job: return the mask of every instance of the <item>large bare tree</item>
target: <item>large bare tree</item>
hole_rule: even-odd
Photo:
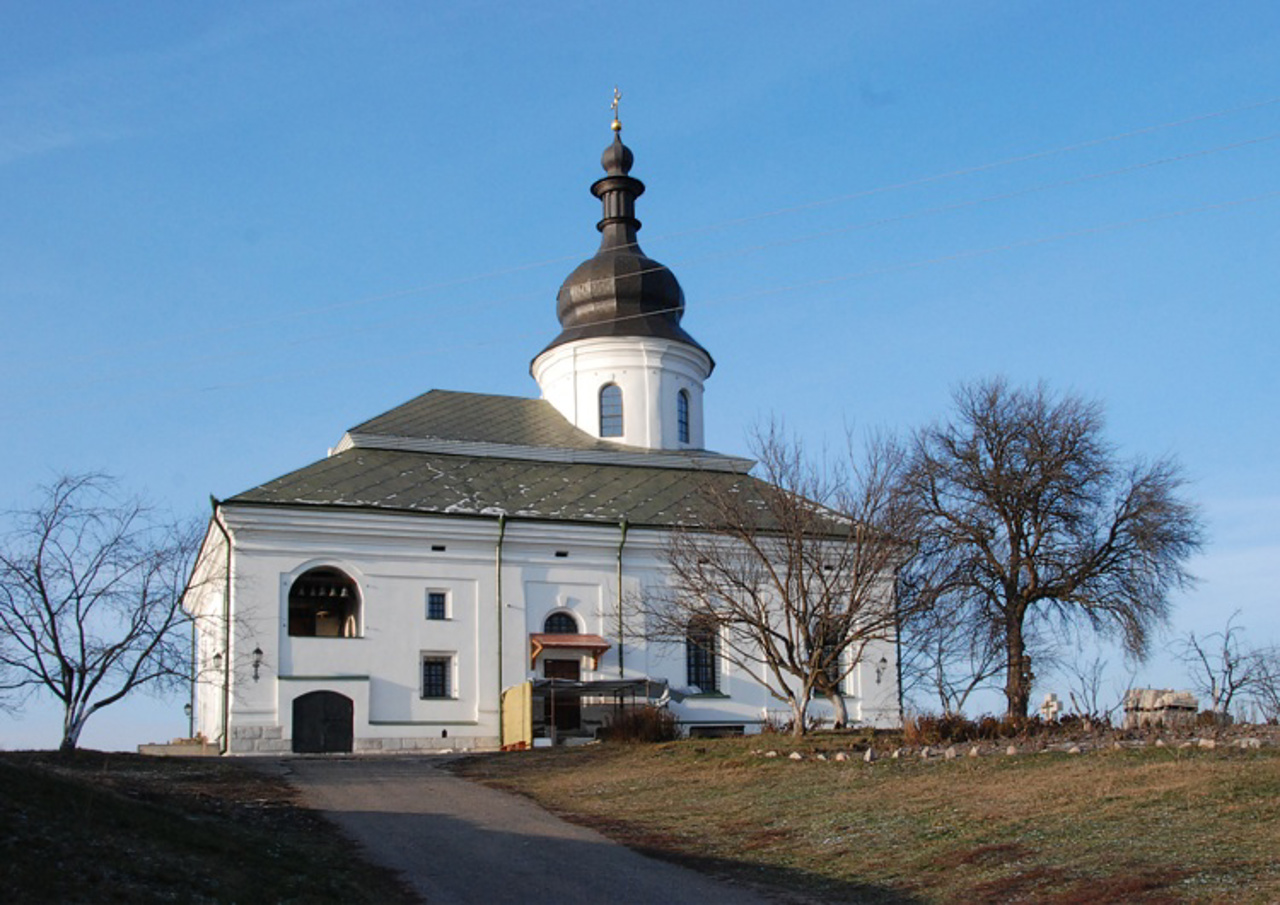
[[[199,538],[194,528],[160,520],[144,503],[120,495],[114,481],[102,475],[66,476],[41,489],[41,500],[35,507],[11,514],[16,524],[0,547],[0,691],[13,706],[31,692],[50,692],[64,705],[61,749],[73,750],[89,717],[138,689],[185,683],[190,679],[190,623],[179,605]]]
[[[1129,652],[1139,658],[1146,654],[1153,628],[1167,621],[1169,592],[1193,581],[1184,563],[1201,545],[1202,530],[1197,509],[1178,495],[1184,482],[1179,467],[1171,459],[1123,462],[1104,438],[1101,405],[1068,395],[1055,395],[1043,384],[1031,389],[1011,388],[1002,378],[963,386],[954,394],[955,411],[951,419],[916,432],[905,489],[914,506],[919,547],[911,568],[919,579],[907,582],[921,607],[945,606],[962,615],[956,630],[994,635],[1003,650],[1004,691],[1009,716],[1026,717],[1033,676],[1027,637],[1057,638],[1082,625],[1104,634],[1118,634]]]
[[[896,641],[896,612],[893,592],[894,572],[904,557],[895,487],[903,459],[900,447],[884,439],[872,440],[863,458],[833,468],[813,461],[776,424],[757,432],[753,444],[758,478],[709,475],[702,492],[699,526],[673,531],[666,555],[671,571],[669,586],[653,592],[646,606],[646,632],[652,639],[706,646],[766,686],[791,711],[793,732],[805,733],[808,702],[815,693],[828,696],[835,708],[837,726],[848,722],[841,685],[857,665],[867,644],[874,640]]]

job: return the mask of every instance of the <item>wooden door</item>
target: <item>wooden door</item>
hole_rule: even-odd
[[[350,753],[353,748],[353,701],[337,692],[317,691],[297,697],[293,703],[292,750],[296,753]]]

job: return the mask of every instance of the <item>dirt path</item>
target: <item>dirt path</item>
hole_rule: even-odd
[[[309,806],[323,811],[365,849],[371,860],[401,872],[428,903],[601,903],[665,903],[699,905],[769,902],[746,889],[716,881],[687,869],[639,855],[593,831],[561,820],[525,799],[456,778],[440,767],[439,757],[376,758],[298,758],[278,762]]]

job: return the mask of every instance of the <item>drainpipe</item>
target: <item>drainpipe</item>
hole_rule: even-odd
[[[624,517],[619,523],[620,531],[620,539],[617,551],[617,576],[618,640],[619,679],[625,678],[624,661],[624,624],[623,601],[623,549],[626,542],[628,530],[628,523]]]
[[[231,621],[230,617],[232,577],[232,537],[220,517],[220,502],[211,495],[210,499],[213,510],[213,521],[225,538],[227,546],[223,611],[224,624],[223,628],[224,640],[223,659],[224,671],[222,685],[222,728],[218,754],[225,755],[229,750],[229,713],[231,662]]]
[[[498,682],[497,693],[498,698],[499,738],[500,747],[503,742],[503,662],[504,612],[502,572],[503,560],[503,548],[506,526],[506,515],[501,513],[498,517],[498,534],[495,553],[495,567],[497,626],[497,678]]]
[[[188,721],[188,739],[194,739],[194,725],[196,717],[196,683],[198,671],[198,625],[196,620],[193,616],[191,626],[191,653],[189,667],[190,680],[188,701],[186,706]]]
[[[894,646],[897,681],[898,724],[900,728],[905,724],[904,698],[902,675],[901,639],[902,627],[901,610],[899,606],[900,568],[895,568],[894,574],[893,593],[894,621],[895,629]]]

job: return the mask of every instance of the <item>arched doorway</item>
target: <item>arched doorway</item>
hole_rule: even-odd
[[[317,691],[300,696],[293,701],[292,750],[296,753],[350,753],[353,749],[353,701],[345,696],[332,691]]]

